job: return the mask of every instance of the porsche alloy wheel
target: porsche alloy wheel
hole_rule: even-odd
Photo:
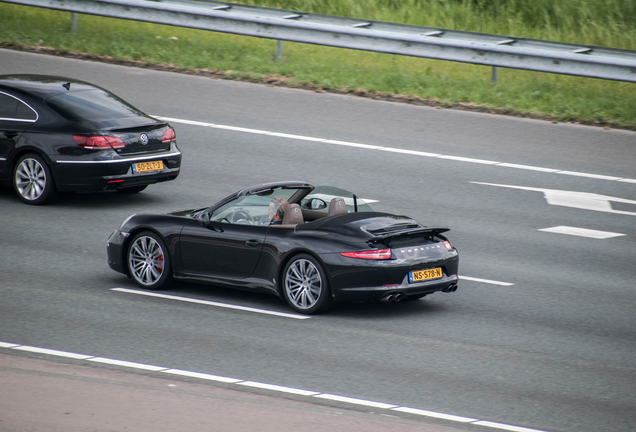
[[[168,285],[172,279],[170,264],[170,260],[163,242],[156,234],[149,232],[142,232],[134,237],[128,249],[128,267],[131,275],[140,286],[149,289],[159,289]]]
[[[26,203],[35,205],[44,204],[52,198],[55,192],[55,188],[51,174],[47,164],[40,156],[32,153],[24,156],[19,159],[14,172],[13,180],[15,189],[21,199]]]
[[[284,284],[283,291],[286,300],[291,307],[300,313],[311,314],[325,310],[330,305],[331,300],[327,278],[320,264],[312,257],[308,255],[298,255],[287,264],[284,274]]]

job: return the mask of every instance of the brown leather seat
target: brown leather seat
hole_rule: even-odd
[[[348,213],[348,212],[344,199],[341,197],[334,197],[331,201],[329,207],[327,216],[331,216],[340,214],[344,214]]]
[[[304,220],[300,206],[297,204],[290,204],[285,211],[282,222],[282,226],[288,225],[292,225],[294,226],[301,223],[304,223]]]

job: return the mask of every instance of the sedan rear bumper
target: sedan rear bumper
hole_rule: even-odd
[[[91,191],[108,190],[145,185],[172,180],[179,176],[182,156],[178,150],[168,153],[163,153],[151,156],[136,157],[107,160],[61,160],[53,161],[52,167],[58,190],[63,191]],[[163,161],[163,169],[144,173],[134,173],[133,164],[147,161]]]

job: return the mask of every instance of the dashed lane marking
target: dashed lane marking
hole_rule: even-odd
[[[576,236],[598,239],[605,239],[617,237],[621,236],[625,236],[626,234],[611,232],[581,228],[566,226],[555,226],[557,227],[546,228],[537,230],[539,231],[562,234]]]
[[[636,184],[636,179],[572,171],[526,165],[501,162],[496,161],[426,152],[360,143],[341,141],[315,137],[290,134],[247,128],[238,127],[160,116],[152,116],[158,119],[170,122],[228,130],[239,132],[279,137],[297,140],[365,149],[370,150],[375,150],[406,154],[424,157],[444,159],[458,162],[473,163],[517,169],[582,177],[593,179],[611,181],[630,183]]]
[[[310,319],[311,316],[286,313],[260,309],[256,308],[235,305],[203,300],[177,296],[130,289],[124,288],[113,288],[110,290],[132,294],[141,295],[179,301],[194,303],[223,308],[238,310],[249,312],[262,314],[295,319]]]
[[[5,342],[0,342],[0,348],[4,348],[31,352],[55,356],[91,361],[99,363],[138,369],[151,372],[166,373],[234,384],[243,386],[288,393],[315,398],[319,398],[332,401],[387,410],[389,412],[395,411],[468,424],[471,424],[516,432],[546,432],[539,430],[493,422],[414,408],[402,407],[397,405],[336,395],[275,385],[213,375],[133,362],[106,358],[50,349],[28,346]]]
[[[459,275],[461,276],[458,276],[460,280],[464,280],[482,283],[497,285],[504,286],[511,286],[515,285],[514,283],[498,281],[479,278],[464,276]]]
[[[613,209],[611,203],[614,202],[636,206],[636,201],[627,199],[585,192],[539,188],[522,186],[497,184],[470,181],[469,183],[483,185],[527,191],[542,192],[548,205],[553,205],[588,210],[611,213],[615,214],[636,216],[636,212],[622,211]]]
[[[472,424],[483,426],[504,430],[515,432],[536,432],[536,430],[527,428],[509,425],[494,422],[484,421],[477,421]]]
[[[275,391],[306,396],[311,396],[318,395],[319,392],[305,390],[292,388],[283,386],[262,383],[251,381],[243,381],[241,382],[237,382],[238,385]]]

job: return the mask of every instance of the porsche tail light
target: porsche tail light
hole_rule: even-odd
[[[390,259],[392,254],[390,249],[383,249],[381,250],[373,250],[353,252],[342,252],[341,255],[347,257],[365,259],[379,260]]]
[[[449,251],[453,250],[453,247],[449,241],[444,241],[443,243],[447,250]]]
[[[125,143],[118,137],[102,136],[88,136],[74,135],[73,139],[76,145],[83,148],[88,149],[119,149],[125,147]]]
[[[169,129],[165,131],[162,137],[162,143],[171,143],[176,141],[176,134],[175,130],[171,127]]]

